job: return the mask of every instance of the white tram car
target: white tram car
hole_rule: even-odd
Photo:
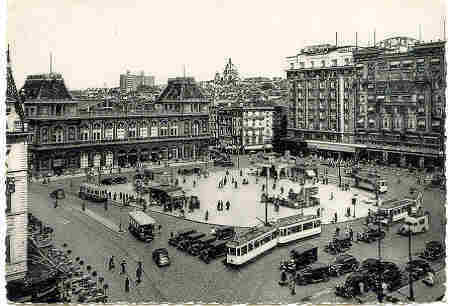
[[[281,245],[285,244],[302,239],[311,238],[321,234],[321,218],[314,215],[295,215],[278,219],[278,229],[279,231],[278,244]]]
[[[301,214],[279,219],[276,224],[269,226],[264,226],[251,229],[239,235],[237,235],[230,241],[226,245],[227,249],[226,264],[234,266],[239,266],[244,264],[279,245],[285,244],[302,239],[311,238],[321,234],[321,219],[315,215],[308,215],[302,216]]]

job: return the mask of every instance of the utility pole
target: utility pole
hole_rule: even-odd
[[[412,267],[410,270],[409,268],[409,298],[407,298],[411,301],[415,301],[414,293],[413,288]],[[409,252],[409,262],[412,262],[412,251],[411,253],[412,247],[412,231],[409,224],[409,238],[408,242]]]
[[[266,168],[266,189],[265,206],[265,225],[269,225],[268,222],[268,209],[269,191],[269,168]]]

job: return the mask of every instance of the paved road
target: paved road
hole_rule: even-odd
[[[100,223],[80,212],[81,201],[72,195],[61,203],[59,208],[54,209],[47,194],[59,184],[54,182],[49,187],[35,183],[30,186],[31,212],[54,227],[56,240],[60,244],[66,241],[72,249],[75,256],[80,256],[102,274],[110,285],[110,301],[149,302],[176,302],[185,301],[231,303],[235,302],[260,303],[292,303],[306,301],[312,302],[323,301],[327,297],[329,302],[346,302],[331,294],[335,284],[345,278],[333,278],[327,283],[321,283],[304,287],[297,287],[297,294],[293,297],[286,287],[280,287],[277,283],[280,277],[278,266],[281,260],[287,257],[289,250],[302,242],[283,247],[277,248],[238,270],[226,268],[220,261],[214,261],[208,265],[167,245],[167,241],[172,231],[189,226],[205,232],[209,230],[209,225],[194,223],[161,214],[153,214],[154,218],[163,225],[163,233],[150,244],[144,244],[136,240],[128,233],[116,234]],[[441,223],[444,210],[444,194],[436,191],[425,191],[424,199],[425,205],[430,212],[433,220],[431,229],[428,233],[415,236],[413,246],[414,253],[419,252],[424,246],[425,242],[434,239],[441,240],[443,227]],[[128,294],[123,293],[123,277],[116,273],[104,272],[106,256],[112,254],[118,259],[126,258],[132,275],[136,266],[136,261],[140,260],[144,263],[145,275],[144,282]],[[407,238],[398,236],[393,228],[382,244],[382,257],[401,264],[407,261]],[[105,212],[102,206],[90,204],[90,210],[118,225],[121,220],[125,223],[127,210],[114,207]],[[151,259],[152,250],[159,247],[167,247],[173,262],[171,266],[160,269],[155,266]],[[319,261],[328,263],[334,257],[323,252],[322,248],[332,236],[333,226],[324,226],[322,236],[310,241],[319,247]],[[360,260],[377,255],[377,244],[353,244],[350,252]],[[408,186],[416,179],[412,177],[405,177],[398,186],[397,179],[389,177],[391,189],[390,195],[399,197],[408,192]],[[355,231],[363,227],[360,221],[355,221],[353,227]]]

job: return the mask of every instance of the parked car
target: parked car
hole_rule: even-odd
[[[340,235],[335,237],[324,247],[324,251],[334,255],[348,251],[352,245],[349,235],[341,234]]]
[[[195,232],[196,233],[189,234],[185,236],[184,237],[178,244],[177,247],[178,249],[183,251],[187,251],[190,246],[195,242],[207,235],[205,233]]]
[[[128,179],[124,176],[120,176],[113,178],[113,182],[116,184],[124,184],[128,182]]]
[[[186,228],[176,233],[176,235],[170,238],[169,239],[168,241],[169,245],[176,246],[178,246],[178,244],[185,236],[196,232],[197,231],[191,228]]]
[[[429,272],[434,272],[430,265],[426,260],[420,259],[412,259],[414,260],[410,261],[406,264],[405,271],[409,273],[412,273],[412,277],[415,281],[423,277]]]
[[[391,291],[397,288],[401,285],[402,279],[402,274],[400,269],[395,263],[386,261],[380,261],[380,263],[378,259],[370,258],[362,262],[358,271],[361,273],[369,275],[368,276],[371,280],[371,284],[375,289],[376,285],[376,281],[380,279],[388,285],[387,289]]]
[[[355,297],[360,295],[370,290],[372,285],[370,281],[372,281],[367,273],[358,272],[354,272],[348,276],[345,281],[336,285],[335,290],[335,294],[342,297],[347,298]],[[363,288],[363,293],[361,288]]]
[[[201,260],[208,264],[211,260],[221,257],[226,255],[227,250],[226,246],[227,240],[215,240],[217,241],[211,243],[209,248],[206,249],[201,252],[200,257]]]
[[[358,270],[360,262],[353,256],[348,254],[344,254],[337,257],[336,257],[335,261],[330,264],[329,274],[335,276],[339,276],[343,274]]]
[[[65,199],[65,194],[64,189],[60,188],[58,189],[57,189],[51,192],[49,196],[54,199],[59,199],[57,200],[64,199]]]
[[[324,263],[317,262],[310,265],[298,272],[296,274],[295,280],[298,285],[306,285],[321,282],[327,282],[329,279],[329,265]]]
[[[295,248],[290,251],[290,260],[281,262],[280,269],[285,271],[292,272],[297,271],[304,268],[309,265],[317,261],[318,257],[318,248],[312,244],[306,243],[301,246]]]
[[[422,258],[427,260],[432,261],[445,257],[445,248],[441,242],[437,241],[431,241],[426,243],[425,248],[425,249],[420,256]]]
[[[152,257],[154,261],[159,267],[171,265],[169,264],[171,263],[167,249],[163,248],[159,248],[159,249],[154,250],[152,254]]]
[[[235,230],[234,227],[226,226],[228,227],[219,227],[215,229],[215,234],[214,234],[217,238],[219,240],[225,240],[233,238],[235,234]]]
[[[357,239],[360,241],[363,241],[369,243],[376,241],[380,239],[384,239],[386,234],[385,233],[384,231],[379,229],[379,227],[371,225],[368,225],[368,229],[364,232],[359,235]]]
[[[101,180],[101,184],[106,185],[111,185],[115,184],[115,182],[113,178],[109,177],[110,178],[105,178]]]
[[[207,236],[202,238],[198,240],[194,243],[188,248],[188,252],[189,254],[194,256],[198,256],[203,250],[208,248],[212,242],[214,242],[217,238],[217,237],[213,235],[209,235]]]

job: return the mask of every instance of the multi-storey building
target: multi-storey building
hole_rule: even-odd
[[[381,160],[406,166],[410,164],[417,167],[429,166],[440,165],[444,155],[445,94],[446,82],[445,41],[427,43],[406,37],[393,37],[380,42],[373,48],[361,49],[354,52],[354,58],[358,72],[359,81],[356,113],[356,125],[355,142],[366,146],[369,158]]]
[[[91,167],[107,169],[130,166],[151,161],[164,160],[195,160],[208,157],[208,146],[210,139],[208,120],[208,101],[197,86],[193,78],[179,78],[169,79],[167,86],[150,109],[138,109],[95,111],[86,112],[79,109],[79,101],[72,99],[65,86],[63,78],[57,74],[27,76],[22,92],[32,135],[30,143],[30,164],[34,172],[40,173],[73,171]]]
[[[6,124],[6,166],[7,170],[6,177],[6,221],[7,225],[6,234],[6,262],[5,269],[7,282],[15,280],[23,280],[27,272],[27,250],[28,228],[27,230],[28,218],[27,212],[28,204],[28,187],[27,138],[28,138],[27,125],[24,119],[24,114],[21,102],[15,85],[10,62],[9,49],[7,52],[7,82],[6,105],[6,113],[7,117]]]
[[[352,155],[362,149],[362,146],[354,144],[354,131],[355,123],[354,119],[355,97],[355,70],[352,52],[358,47],[352,46],[339,47],[327,44],[307,47],[301,50],[296,56],[288,57],[287,78],[289,82],[289,101],[287,139],[290,144],[287,148],[296,151],[303,149],[314,150],[321,154],[323,151],[325,155]]]
[[[274,105],[270,104],[256,103],[229,103],[225,105],[218,105],[215,111],[216,117],[217,136],[221,147],[229,149],[234,148],[239,149],[243,151],[250,150],[271,149],[273,140],[273,129]]]
[[[143,71],[138,75],[134,75],[129,72],[131,71],[127,71],[126,74],[121,74],[120,77],[120,89],[122,93],[126,93],[137,90],[139,86],[153,86],[155,85],[155,81],[154,76],[145,76]]]

